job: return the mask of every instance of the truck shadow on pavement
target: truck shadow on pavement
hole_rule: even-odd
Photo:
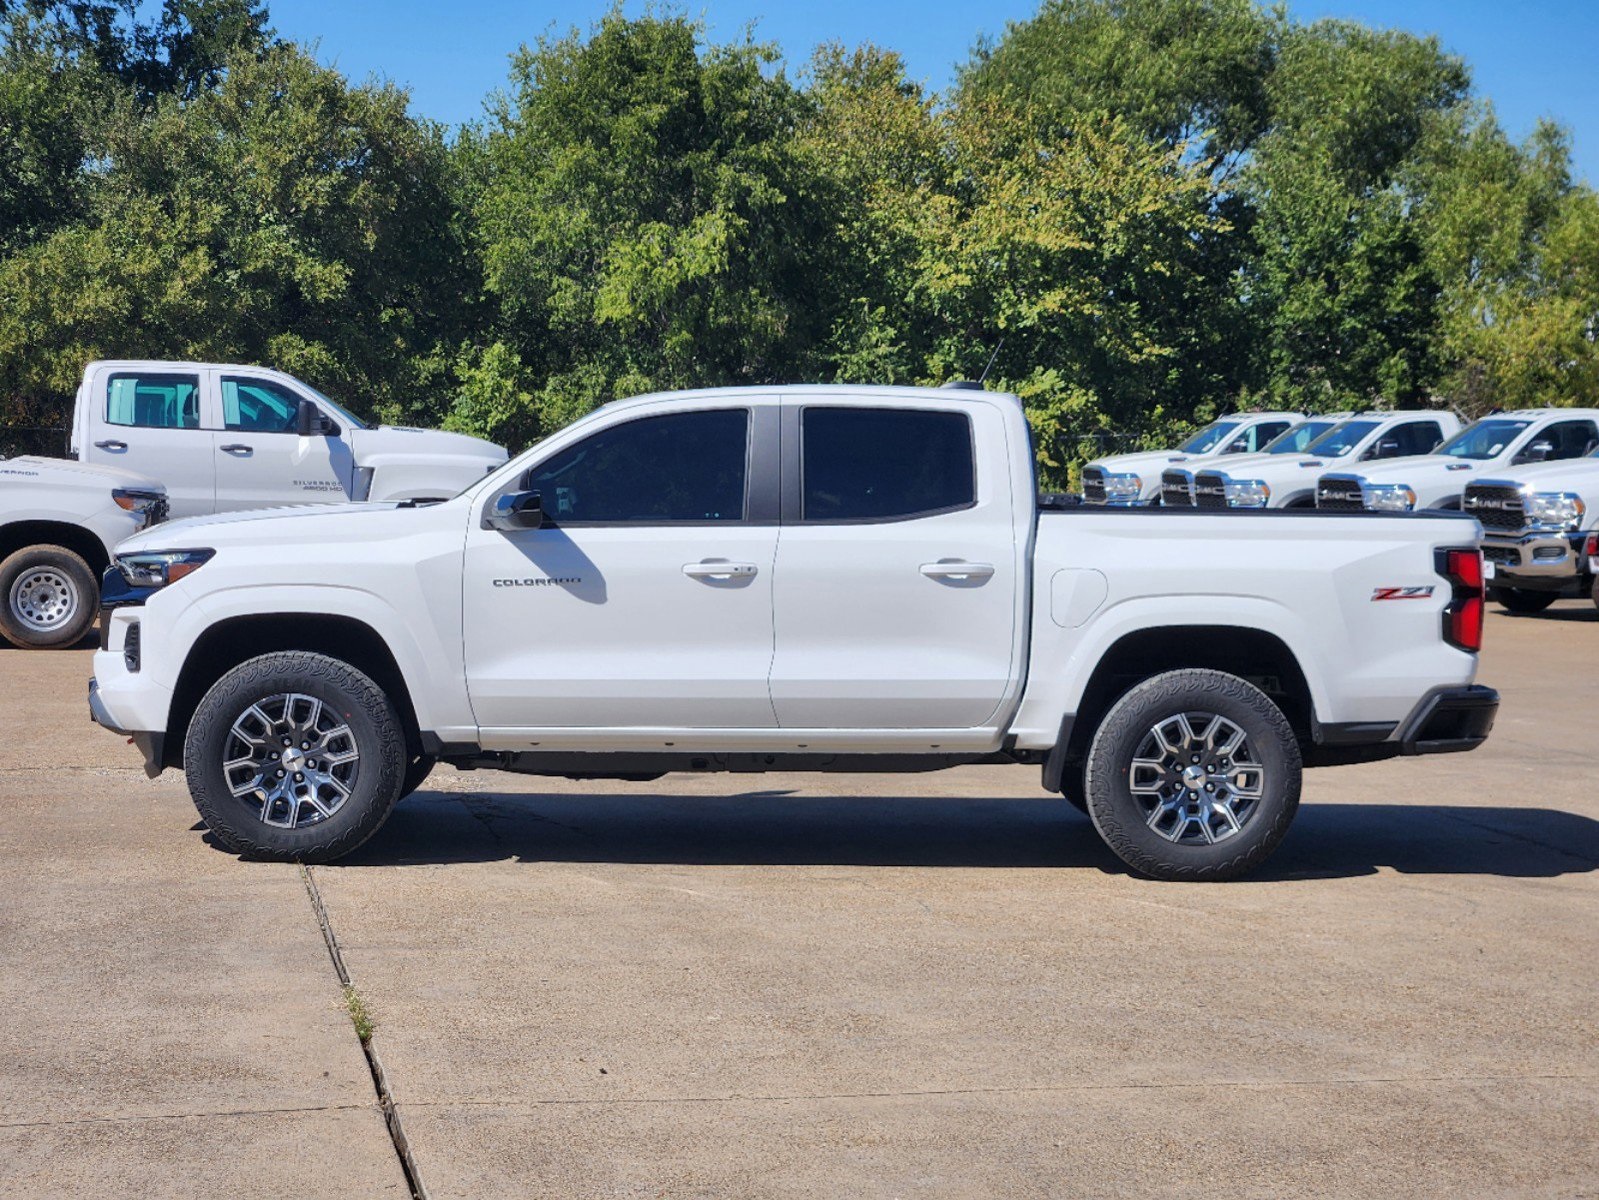
[[[770,791],[728,796],[664,796],[645,793],[549,794],[444,793],[423,791],[402,803],[374,840],[336,865],[391,866],[498,861],[718,865],[1040,868],[1077,867],[1124,873],[1085,818],[1060,800],[806,796]],[[1249,881],[1285,881],[1370,875],[1385,867],[1404,874],[1476,874],[1523,878],[1546,878],[1599,870],[1599,820],[1547,808],[1328,803],[1303,805],[1286,842]]]

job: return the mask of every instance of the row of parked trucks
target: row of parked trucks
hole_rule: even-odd
[[[1464,428],[1453,413],[1435,410],[1351,412],[1312,416],[1282,412],[1241,413],[1218,419],[1174,450],[1118,455],[1096,460],[1083,469],[1083,500],[1087,505],[1219,509],[1314,509],[1337,512],[1459,511],[1476,518],[1484,529],[1483,549],[1491,596],[1513,612],[1538,612],[1563,597],[1599,596],[1599,409],[1547,408],[1494,413]]]

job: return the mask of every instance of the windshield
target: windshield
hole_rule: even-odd
[[[1339,457],[1349,453],[1363,440],[1380,426],[1380,422],[1355,420],[1341,423],[1317,439],[1307,448],[1308,452],[1329,457]]]
[[[1265,447],[1264,453],[1280,454],[1303,453],[1310,444],[1337,424],[1335,420],[1312,420],[1304,423],[1280,435]]]
[[[1240,422],[1218,421],[1204,428],[1178,447],[1181,452],[1196,454],[1208,453],[1222,443],[1235,429],[1239,428]]]
[[[324,405],[353,428],[364,429],[370,426],[314,387],[301,381],[297,381],[306,390],[310,392]]]
[[[1526,420],[1485,419],[1477,422],[1462,431],[1435,452],[1439,454],[1480,461],[1499,456],[1531,422]]]

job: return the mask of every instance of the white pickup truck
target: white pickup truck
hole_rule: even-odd
[[[1129,506],[1157,503],[1161,497],[1161,471],[1170,465],[1206,462],[1226,456],[1260,452],[1290,429],[1302,426],[1306,419],[1303,414],[1288,412],[1248,412],[1226,415],[1196,432],[1173,450],[1142,451],[1101,457],[1086,464],[1082,472],[1083,502],[1090,505]]]
[[[129,472],[57,459],[26,456],[0,460],[0,635],[19,648],[56,648],[78,644],[93,623],[98,609],[101,573],[108,568],[117,543],[165,517],[166,499],[161,484]]]
[[[1318,480],[1316,498],[1317,508],[1347,510],[1366,508],[1390,512],[1434,508],[1459,508],[1465,488],[1471,480],[1529,463],[1560,461],[1579,458],[1599,449],[1599,409],[1544,408],[1497,413],[1475,422],[1428,455],[1405,458],[1354,471],[1327,473]]]
[[[1473,683],[1484,618],[1478,523],[1461,515],[1244,513],[1081,507],[1039,511],[1027,423],[1015,396],[956,389],[771,387],[649,396],[610,404],[557,433],[451,501],[424,507],[357,505],[172,522],[123,546],[108,580],[109,633],[89,687],[93,718],[134,740],[152,774],[181,764],[198,810],[221,843],[250,857],[328,861],[361,845],[435,762],[577,778],[651,779],[669,771],[921,771],[974,762],[1028,764],[1087,813],[1112,850],[1139,872],[1167,879],[1227,879],[1262,861],[1283,838],[1299,802],[1302,766],[1476,748],[1492,728],[1498,694]]]
[[[173,517],[291,504],[440,499],[454,495],[506,461],[507,450],[483,440],[449,432],[368,425],[307,384],[281,372],[255,366],[159,361],[99,361],[88,364],[77,393],[70,440],[73,455],[83,462],[131,469],[165,483]]]
[[[1544,610],[1558,599],[1589,596],[1599,605],[1599,476],[1599,455],[1572,460],[1541,462],[1518,466],[1467,485],[1462,502],[1463,511],[1479,520],[1485,530],[1484,551],[1490,597],[1514,613],[1534,613]]]
[[[1195,506],[1205,508],[1315,508],[1317,478],[1329,468],[1348,463],[1404,458],[1428,454],[1441,442],[1460,430],[1460,421],[1452,412],[1433,410],[1356,412],[1310,443],[1301,454],[1285,453],[1252,455],[1227,462],[1225,471],[1212,466],[1194,472],[1168,471],[1166,502],[1179,504],[1185,487]]]

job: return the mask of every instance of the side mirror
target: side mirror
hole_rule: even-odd
[[[1539,440],[1531,444],[1515,456],[1512,464],[1533,463],[1545,461],[1553,453],[1555,448],[1552,442],[1545,440]]]
[[[541,495],[538,491],[519,491],[501,494],[492,501],[485,512],[484,519],[485,526],[505,532],[542,528],[544,524]]]
[[[340,432],[338,425],[317,406],[309,400],[301,399],[298,403],[296,413],[296,430],[299,436],[305,437],[322,435],[333,436]]]
[[[1364,457],[1371,460],[1397,456],[1400,449],[1400,444],[1397,439],[1381,439]]]

